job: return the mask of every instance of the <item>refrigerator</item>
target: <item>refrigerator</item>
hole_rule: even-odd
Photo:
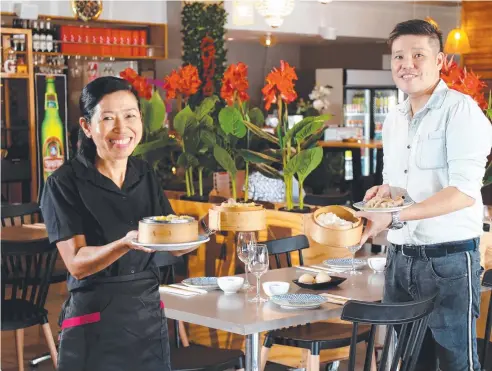
[[[316,73],[316,84],[333,86],[330,102],[330,111],[334,116],[330,123],[334,127],[325,131],[325,140],[339,140],[351,137],[363,140],[381,140],[384,121],[389,111],[405,99],[403,92],[396,87],[391,76],[391,71],[385,70],[324,69],[318,69]],[[366,176],[375,172],[376,164],[376,152],[368,149],[361,149],[361,160],[362,175]],[[349,150],[346,154],[346,163],[351,163],[351,154]],[[346,179],[350,180],[350,171],[346,171]],[[333,136],[335,130],[342,134]]]

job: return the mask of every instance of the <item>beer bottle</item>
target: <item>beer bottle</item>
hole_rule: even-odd
[[[45,104],[45,114],[44,119],[41,125],[42,159],[43,173],[44,181],[57,169],[64,163],[65,156],[64,139],[64,127],[59,115],[59,110],[57,95],[55,85],[55,78],[52,76],[47,76],[46,79]]]

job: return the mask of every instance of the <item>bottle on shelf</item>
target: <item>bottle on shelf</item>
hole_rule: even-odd
[[[33,43],[33,51],[35,52],[39,52],[40,50],[40,33],[37,20],[36,22],[35,20],[33,23],[33,37],[32,35]]]
[[[40,46],[39,48],[41,52],[45,52],[47,51],[46,38],[46,34],[44,21],[40,21],[39,26],[39,34]]]
[[[46,23],[46,28],[45,32],[46,38],[46,51],[51,53],[54,50],[53,35],[51,28],[51,23],[49,19],[48,19]]]

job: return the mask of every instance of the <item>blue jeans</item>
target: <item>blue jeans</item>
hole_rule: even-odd
[[[404,256],[401,251],[396,252],[394,246],[390,245],[385,273],[385,284],[383,301],[388,303],[403,302],[422,299],[430,296],[437,291],[439,292],[434,310],[430,317],[427,332],[419,356],[416,370],[431,371],[438,369],[445,371],[480,371],[477,351],[475,323],[480,311],[480,277],[481,271],[478,238],[475,242],[475,250],[448,255],[443,257],[429,258],[425,256],[416,258]]]

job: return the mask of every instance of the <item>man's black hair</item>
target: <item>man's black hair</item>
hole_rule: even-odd
[[[443,45],[442,32],[430,23],[424,20],[414,19],[403,22],[397,24],[389,36],[388,43],[390,47],[397,38],[404,35],[416,35],[427,36],[430,38],[431,42],[435,42],[439,47],[439,52],[443,52]]]

